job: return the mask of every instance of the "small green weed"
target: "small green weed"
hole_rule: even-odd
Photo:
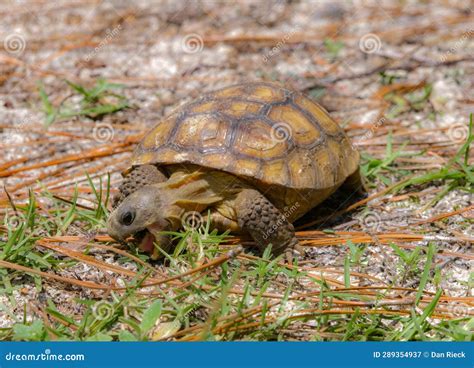
[[[39,84],[39,93],[42,103],[42,108],[45,114],[45,126],[48,127],[55,122],[61,120],[81,116],[85,116],[93,119],[97,119],[107,114],[113,113],[130,107],[130,104],[125,96],[112,92],[115,90],[123,88],[123,86],[119,84],[110,83],[103,79],[99,79],[94,87],[89,89],[85,87],[66,80],[66,82],[75,94],[71,95],[67,99],[62,101],[59,106],[55,107],[50,100],[42,84]],[[78,107],[66,103],[69,99],[78,95],[81,97]]]

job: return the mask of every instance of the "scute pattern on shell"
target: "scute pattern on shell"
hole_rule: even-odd
[[[132,165],[189,163],[220,170],[257,180],[267,185],[276,184],[296,189],[311,188],[327,188],[340,184],[358,168],[359,155],[340,126],[334,121],[322,107],[301,94],[270,83],[256,82],[231,86],[205,95],[183,106],[174,113],[157,124],[144,138],[137,148],[132,158]]]

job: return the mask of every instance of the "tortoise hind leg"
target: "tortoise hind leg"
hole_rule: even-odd
[[[124,179],[119,187],[119,191],[116,196],[114,196],[112,203],[112,208],[116,208],[123,200],[126,197],[137,190],[146,185],[163,182],[169,179],[165,175],[159,168],[154,165],[142,165],[132,169],[132,171],[125,176]]]
[[[293,225],[288,220],[266,197],[256,190],[252,189],[244,189],[238,195],[236,199],[236,205],[237,217],[239,226],[244,232],[248,232],[255,241],[262,252],[270,244],[272,244],[272,255],[276,256],[285,253],[290,262],[296,254],[297,256],[303,253],[302,249],[298,244]]]

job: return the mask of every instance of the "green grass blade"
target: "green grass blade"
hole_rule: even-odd
[[[423,294],[424,289],[427,284],[431,271],[431,267],[433,260],[434,255],[436,251],[436,248],[434,244],[430,242],[428,248],[425,265],[424,268],[420,281],[419,287],[415,298],[415,303],[417,306]]]

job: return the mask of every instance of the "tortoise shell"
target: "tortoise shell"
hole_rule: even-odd
[[[152,164],[170,165],[179,163],[199,165],[203,167],[221,170],[266,186],[275,185],[289,189],[302,190],[306,189],[313,190],[336,189],[346,178],[358,169],[359,155],[342,129],[321,106],[301,94],[271,83],[256,82],[230,86],[204,95],[198,99],[184,105],[159,123],[147,133],[134,152],[131,165]]]

